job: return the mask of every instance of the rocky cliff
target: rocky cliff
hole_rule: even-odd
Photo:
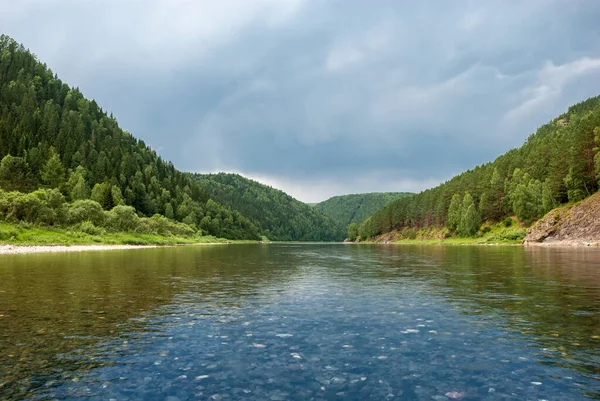
[[[600,192],[574,205],[569,205],[555,209],[550,212],[536,223],[528,230],[524,241],[525,245],[538,245],[585,246],[600,246]]]

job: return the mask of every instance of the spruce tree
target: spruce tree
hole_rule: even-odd
[[[33,188],[33,182],[28,164],[24,158],[7,155],[2,160],[0,163],[0,188],[6,191],[15,191],[26,192]]]
[[[173,207],[171,203],[167,203],[165,207],[165,217],[172,219],[174,218],[174,212]]]
[[[42,180],[48,185],[52,188],[58,188],[64,183],[65,179],[65,169],[60,160],[59,156],[53,149],[51,156],[46,163],[42,169],[41,174]]]

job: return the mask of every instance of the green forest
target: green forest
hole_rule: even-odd
[[[115,118],[107,113],[93,100],[86,99],[78,89],[69,86],[33,54],[8,36],[1,35],[0,42],[0,218],[7,224],[20,224],[20,228],[42,227],[97,236],[122,232],[188,238],[207,236],[239,240],[260,240],[263,236],[281,240],[343,240],[343,231],[331,220],[285,194],[241,177],[213,176],[197,176],[178,171],[171,162],[165,161],[142,141],[120,128]],[[15,229],[0,229],[0,241],[15,238]]]
[[[600,177],[600,97],[595,97],[570,107],[568,111],[537,130],[521,148],[511,150],[495,160],[465,172],[438,186],[415,195],[404,193],[381,193],[338,196],[311,207],[280,191],[236,174],[193,174],[179,171],[144,143],[119,127],[117,120],[106,112],[93,100],[86,99],[77,88],[70,87],[33,54],[8,36],[2,34],[0,41],[0,241],[17,238],[20,232],[41,227],[63,233],[63,237],[90,236],[96,241],[122,233],[175,238],[179,241],[200,241],[204,238],[224,238],[233,240],[317,241],[364,240],[395,231],[403,238],[414,238],[419,230],[433,228],[447,237],[471,237],[480,235],[492,224],[528,226],[557,206],[582,200],[598,190]],[[524,235],[521,229],[512,239]],[[137,242],[130,238],[123,241]]]
[[[209,199],[208,194],[187,175],[179,171],[170,163],[163,160],[143,142],[120,128],[115,118],[104,112],[95,101],[86,99],[77,88],[71,88],[26,49],[8,36],[2,35],[0,41],[0,211],[4,219],[48,226],[71,226],[85,223],[88,230],[93,230],[92,225],[105,230],[148,230],[141,225],[118,226],[110,222],[123,220],[111,216],[125,213],[139,217],[163,216],[185,231],[235,239],[260,239],[258,228],[238,212],[225,207]],[[98,214],[99,209],[109,214]]]
[[[361,224],[357,233],[363,240],[394,231],[404,238],[414,238],[418,230],[429,228],[443,228],[446,236],[466,237],[480,235],[483,223],[502,223],[510,227],[513,215],[522,225],[527,226],[561,204],[579,201],[595,193],[600,186],[600,95],[574,105],[565,113],[539,128],[520,148],[511,150],[491,162],[465,172],[434,188],[426,190],[414,196],[399,199],[381,209]]]
[[[270,187],[236,174],[218,173],[220,174],[193,174],[194,179],[202,188],[206,190],[211,198],[224,205],[239,212],[250,219],[255,226],[259,228],[260,232],[271,240],[282,241],[340,241],[346,238],[346,225],[340,224],[332,219],[320,213],[308,205],[295,199],[282,191]]]
[[[359,224],[361,223],[378,210],[395,200],[404,197],[412,195],[411,193],[401,192],[390,192],[386,193],[372,193],[354,194],[335,196],[324,201],[314,205],[315,209],[328,216],[346,227],[352,223]]]

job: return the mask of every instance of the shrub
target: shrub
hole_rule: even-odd
[[[0,191],[0,215],[8,220],[19,221],[25,221],[31,223],[50,225],[61,223],[64,219],[64,198],[58,190],[41,189],[31,193],[9,192]]]
[[[76,224],[88,221],[97,226],[101,226],[104,222],[105,218],[103,210],[100,204],[92,200],[86,199],[84,200],[77,200],[68,206],[67,210],[68,220],[69,224]]]
[[[526,232],[526,228],[517,227],[507,229],[500,232],[494,234],[486,238],[486,241],[491,242],[497,242],[508,241],[512,242],[517,241],[521,241],[525,238]]]
[[[25,194],[18,192],[13,192],[9,194],[8,204],[9,202],[6,217],[15,221],[25,221],[31,223],[36,222],[38,215],[43,207],[42,201],[32,193]]]
[[[119,205],[114,207],[111,211],[105,213],[107,223],[106,224],[109,229],[116,231],[125,231],[132,232],[140,228],[140,219],[137,215],[134,208],[130,206]]]
[[[506,240],[514,241],[518,240],[522,240],[524,239],[526,234],[526,230],[523,228],[514,228],[516,229],[507,230],[500,234],[500,238]]]
[[[505,227],[510,227],[513,223],[513,222],[512,218],[508,217],[504,218],[506,219],[503,219],[502,223],[504,226]]]
[[[105,234],[105,230],[103,228],[97,227],[90,221],[88,220],[80,223],[77,227],[78,230],[84,233],[91,235],[101,235]]]
[[[144,232],[161,235],[190,236],[194,234],[195,230],[187,224],[176,222],[156,213],[150,218],[144,218],[140,219],[140,230]]]

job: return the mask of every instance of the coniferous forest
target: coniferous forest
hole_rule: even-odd
[[[216,188],[218,176],[211,180],[203,179],[181,172],[138,139],[120,128],[115,118],[104,111],[95,101],[86,99],[78,89],[70,87],[26,49],[8,36],[2,35],[0,40],[0,215],[4,220],[51,227],[70,226],[91,233],[107,231],[145,232],[166,235],[208,235],[225,238],[259,240],[263,234],[277,239],[302,240],[339,240],[344,238],[343,231],[331,220],[279,191],[254,183],[249,186],[265,193],[256,197],[256,207],[246,203],[248,198],[232,199]],[[247,180],[240,180],[236,184],[243,185]],[[267,209],[271,215],[261,215]],[[244,217],[242,210],[251,218]]]
[[[251,220],[269,240],[283,241],[340,241],[346,238],[346,224],[341,224],[315,210],[308,205],[295,199],[282,191],[270,187],[236,174],[219,173],[219,174],[194,175],[196,182],[209,193],[211,198],[224,205],[238,211]]]
[[[109,232],[131,232],[167,236],[191,237],[210,236],[240,240],[254,240],[331,241],[371,238],[394,231],[413,239],[415,231],[430,228],[441,230],[444,236],[472,237],[480,234],[487,224],[504,222],[508,227],[515,218],[523,226],[529,225],[559,205],[584,199],[598,190],[600,177],[600,97],[595,97],[570,107],[568,111],[537,130],[521,148],[511,150],[493,161],[465,172],[436,187],[412,196],[402,193],[337,196],[312,208],[282,192],[235,174],[193,174],[181,172],[138,139],[120,128],[115,118],[102,109],[95,101],[86,99],[78,89],[69,86],[25,48],[6,35],[1,35],[0,43],[0,218],[10,224],[63,228],[98,235]],[[0,233],[0,239],[10,238],[13,234]]]
[[[332,218],[345,226],[352,224],[360,224],[378,210],[395,200],[404,197],[412,195],[412,193],[402,192],[382,192],[380,193],[370,193],[354,194],[335,196],[324,201],[314,205],[315,209]]]
[[[446,236],[455,235],[465,237],[477,235],[483,223],[505,221],[507,226],[511,224],[510,216],[515,216],[521,224],[528,225],[540,218],[555,207],[568,202],[577,202],[595,193],[600,186],[600,95],[570,107],[567,112],[539,128],[535,134],[531,135],[523,146],[509,151],[492,162],[475,167],[434,188],[422,192],[414,196],[397,200],[378,211],[361,225],[358,234],[364,239],[393,231],[398,231],[413,239],[417,230],[434,227],[444,228]]]

